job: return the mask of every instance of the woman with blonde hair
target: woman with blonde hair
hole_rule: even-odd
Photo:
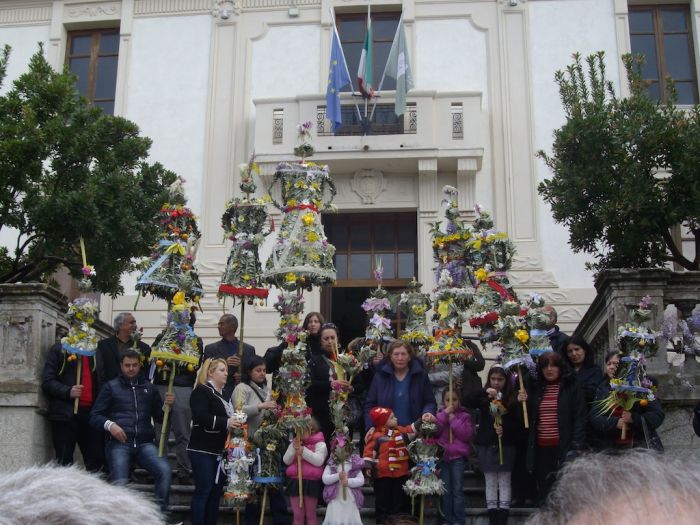
[[[224,398],[223,391],[228,375],[228,365],[224,359],[207,359],[200,368],[195,387],[190,398],[190,404],[192,416],[192,428],[187,449],[192,465],[193,478],[195,487],[191,503],[192,525],[205,525],[216,524],[218,515],[219,502],[226,479],[226,475],[220,475],[217,483],[217,472],[221,453],[224,447],[229,428],[240,425],[233,418],[233,408],[229,400]]]

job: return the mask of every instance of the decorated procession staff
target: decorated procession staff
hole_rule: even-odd
[[[453,366],[471,358],[473,353],[462,338],[462,325],[467,319],[467,313],[474,296],[467,275],[465,256],[467,243],[471,237],[469,229],[459,218],[459,211],[457,205],[457,189],[446,185],[443,189],[446,222],[439,221],[431,225],[432,242],[436,266],[435,311],[433,318],[437,326],[434,338],[426,357],[433,367],[446,364],[448,368],[448,390],[451,398],[453,390]],[[452,430],[449,429],[449,439],[452,443]]]
[[[190,208],[186,207],[186,200],[183,187],[184,179],[179,178],[169,187],[169,202],[163,204],[155,219],[161,231],[159,242],[154,246],[148,269],[137,279],[136,290],[142,295],[150,294],[153,296],[170,302],[176,293],[182,291],[186,298],[198,306],[203,290],[194,264],[196,243],[200,236],[197,225],[196,218]]]
[[[429,347],[434,341],[431,331],[426,320],[426,314],[432,306],[432,302],[429,295],[421,291],[423,285],[414,278],[408,285],[408,289],[401,294],[399,304],[406,317],[406,325],[405,330],[401,333],[401,338],[412,345],[420,357],[424,357]]]
[[[250,476],[250,467],[256,461],[251,453],[251,447],[249,443],[247,434],[248,426],[246,425],[247,415],[242,410],[238,402],[233,416],[241,425],[230,429],[223,453],[223,469],[227,475],[228,479],[224,494],[224,502],[236,511],[236,524],[240,525],[240,513],[251,499],[254,493],[253,481]]]
[[[382,287],[383,275],[382,259],[378,257],[374,263],[373,275],[377,283],[377,287],[370,292],[370,296],[361,304],[362,308],[366,313],[368,321],[365,336],[365,342],[364,346],[368,346],[375,352],[382,352],[385,344],[393,339],[393,333],[391,329],[391,322],[390,317],[392,309],[388,290]]]
[[[498,321],[500,307],[504,301],[515,301],[516,297],[508,279],[507,272],[510,268],[515,251],[515,245],[508,239],[507,234],[495,231],[493,222],[489,214],[476,205],[475,209],[477,217],[473,224],[473,235],[467,244],[467,269],[471,282],[475,289],[469,322],[470,326],[478,330],[482,345],[498,340],[498,335],[495,328]]]
[[[331,419],[335,429],[333,435],[331,447],[331,457],[336,469],[341,473],[345,473],[345,467],[349,464],[354,464],[359,460],[359,456],[355,455],[348,424],[350,413],[348,398],[351,390],[334,380],[331,384],[332,391],[329,400],[329,404]],[[362,351],[356,357],[350,349],[341,353],[335,344],[332,356],[336,377],[340,380],[350,384],[361,371],[370,358],[370,354]],[[344,502],[347,498],[347,486],[341,483],[341,498]]]
[[[435,437],[439,431],[436,423],[422,421],[417,438],[409,444],[407,448],[411,458],[415,465],[410,472],[410,477],[406,482],[403,489],[415,503],[415,497],[420,495],[419,525],[424,525],[425,496],[445,494],[445,485],[436,472],[440,452],[440,448]]]
[[[70,324],[68,334],[60,340],[64,356],[64,361],[77,361],[76,376],[76,386],[80,386],[82,382],[83,368],[83,356],[87,357],[92,370],[95,370],[95,357],[98,341],[93,325],[98,315],[99,309],[98,303],[86,295],[93,288],[90,278],[96,275],[94,268],[87,263],[84,239],[80,236],[80,247],[83,266],[82,271],[83,277],[78,284],[79,288],[85,295],[77,298],[69,304],[69,308],[66,317]],[[80,398],[75,397],[73,415],[78,413]]]
[[[154,347],[151,352],[151,361],[156,373],[160,373],[168,376],[167,394],[172,394],[174,378],[180,367],[186,368],[188,372],[192,373],[198,365],[200,357],[198,339],[190,324],[190,305],[183,291],[178,291],[171,300],[167,318],[167,326],[160,341]],[[159,446],[159,456],[163,455],[164,446],[167,438],[168,421],[171,409],[171,405],[165,405],[164,416],[161,431]]]
[[[618,345],[621,353],[620,362],[614,377],[610,382],[610,392],[607,397],[597,402],[599,414],[605,414],[612,415],[624,411],[629,413],[637,402],[641,407],[645,407],[656,398],[651,380],[646,377],[646,359],[654,356],[657,351],[656,334],[645,325],[651,318],[651,300],[649,296],[645,296],[640,302],[638,307],[630,312],[630,321],[618,327]],[[627,439],[628,423],[623,423],[621,430],[621,442]]]
[[[253,174],[259,174],[259,167],[254,161],[254,154],[248,163],[240,166],[241,181],[239,187],[244,197],[234,197],[227,204],[222,219],[222,227],[227,238],[232,241],[232,247],[218,291],[218,297],[223,298],[230,296],[234,300],[239,299],[241,308],[239,342],[238,347],[240,363],[239,372],[243,378],[243,360],[245,317],[245,304],[252,304],[255,298],[263,300],[268,296],[268,289],[263,287],[262,270],[259,258],[259,248],[271,229],[265,225],[268,217],[266,206],[269,201],[268,195],[258,198],[252,197],[257,187],[253,179]]]
[[[281,409],[272,410],[263,410],[260,425],[253,435],[252,442],[256,448],[256,456],[252,479],[256,488],[263,487],[259,525],[263,525],[268,489],[279,489],[284,481],[284,477],[280,473],[282,443],[285,437],[285,432],[281,425],[276,424],[281,414]],[[272,398],[278,397],[276,391]]]
[[[335,248],[326,238],[320,216],[321,212],[335,209],[332,202],[337,190],[328,172],[328,167],[304,160],[313,154],[310,138],[311,122],[306,122],[298,125],[299,143],[294,152],[301,159],[296,163],[283,162],[278,165],[268,192],[273,205],[283,212],[283,219],[270,257],[266,262],[263,281],[280,289],[281,293],[275,306],[281,316],[277,338],[287,342],[287,347],[283,352],[277,388],[285,400],[279,422],[299,437],[311,426],[311,416],[305,400],[305,379],[307,374],[306,351],[306,333],[300,330],[299,325],[304,303],[302,290],[334,283],[336,275],[333,259]],[[299,496],[299,508],[303,507],[303,495],[302,457],[298,454],[297,465]],[[272,198],[272,188],[279,184],[281,201]]]

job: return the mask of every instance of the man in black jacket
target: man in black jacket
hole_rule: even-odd
[[[89,421],[90,410],[99,392],[98,354],[91,357],[78,355],[75,360],[69,360],[69,355],[63,352],[61,342],[50,347],[42,376],[42,389],[49,402],[48,408],[53,442],[58,464],[65,466],[72,465],[76,442],[80,448],[85,468],[92,472],[100,470],[104,464],[103,433],[90,426]],[[80,385],[76,385],[76,375],[78,359],[82,360],[81,377]],[[78,412],[74,414],[75,399],[79,399]]]
[[[218,330],[222,339],[214,343],[207,345],[204,349],[203,361],[209,358],[215,359],[218,358],[225,359],[229,367],[229,371],[226,385],[223,390],[224,398],[228,400],[231,396],[236,385],[241,381],[239,351],[239,341],[236,336],[238,325],[238,320],[233,314],[223,314],[218,323]],[[243,363],[242,370],[246,371],[249,360],[256,355],[255,348],[248,344],[244,343],[243,352]]]
[[[566,357],[566,348],[569,338],[568,334],[562,333],[557,325],[558,313],[551,305],[546,305],[542,308],[542,312],[548,315],[547,333],[552,349],[563,357]]]
[[[122,312],[115,317],[113,324],[115,335],[102,340],[98,344],[98,353],[103,364],[102,369],[102,375],[101,379],[103,384],[119,376],[120,372],[120,354],[128,350],[138,350],[142,366],[147,361],[150,355],[151,349],[148,345],[141,341],[134,338],[134,334],[137,329],[137,323],[135,317],[130,313],[126,312]]]
[[[90,424],[97,429],[103,429],[109,433],[106,449],[106,453],[110,468],[110,480],[116,485],[126,485],[132,460],[136,462],[153,476],[155,483],[155,498],[164,513],[167,509],[171,480],[171,470],[166,458],[158,456],[158,449],[154,443],[155,433],[151,418],[162,420],[164,406],[157,389],[140,374],[140,354],[134,350],[127,350],[121,354],[121,374],[103,386],[90,414]],[[166,394],[165,404],[172,405],[175,398],[174,394]]]

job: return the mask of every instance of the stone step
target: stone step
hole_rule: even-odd
[[[489,525],[487,508],[472,508],[466,507],[465,512],[466,517],[465,525]],[[186,525],[191,525],[189,505],[170,505],[169,510],[172,521],[181,521]],[[528,508],[513,508],[510,512],[508,521],[509,525],[523,525],[536,509]],[[220,507],[219,523],[245,525],[243,511],[236,519],[236,513],[231,507]],[[424,510],[425,525],[440,525],[441,521],[437,514],[435,507]],[[374,508],[364,507],[360,512],[364,525],[375,525]],[[318,524],[322,524],[325,514],[325,507],[317,507]],[[272,525],[271,518],[267,512],[263,525]]]

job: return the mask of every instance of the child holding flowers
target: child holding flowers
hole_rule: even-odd
[[[333,453],[330,458],[324,470],[322,479],[324,484],[323,496],[328,505],[323,525],[363,525],[359,511],[363,504],[364,498],[361,488],[364,484],[364,476],[362,472],[363,460],[356,454],[352,454],[339,465],[336,457],[338,453]],[[334,452],[341,451],[341,457],[346,455],[348,449],[352,450],[352,444],[348,442],[341,442],[336,437],[333,441]]]
[[[465,460],[469,456],[470,448],[469,444],[474,431],[470,414],[460,405],[460,394],[458,390],[445,389],[442,393],[442,400],[444,407],[439,410],[437,415],[438,435],[438,444],[444,449],[443,458],[440,468],[440,476],[445,485],[446,491],[443,496],[442,507],[445,523],[451,525],[463,525],[465,521],[464,493],[463,488],[465,465]]]
[[[321,492],[321,480],[323,472],[323,466],[327,457],[328,453],[323,434],[319,429],[318,423],[313,417],[304,432],[294,438],[290,443],[283,457],[283,461],[287,466],[286,475],[289,480],[286,493],[289,497],[293,513],[293,525],[301,525],[316,525],[316,512],[317,502]],[[302,459],[303,506],[300,505],[298,489],[298,478],[297,459],[300,455]]]
[[[523,417],[505,370],[501,365],[494,365],[489,370],[486,382],[486,387],[482,390],[477,390],[468,395],[465,400],[468,407],[480,409],[480,424],[476,435],[475,442],[480,465],[485,477],[487,507],[490,525],[505,524],[509,513],[511,497],[511,473],[515,459],[515,443],[519,433],[524,431],[522,425]]]

